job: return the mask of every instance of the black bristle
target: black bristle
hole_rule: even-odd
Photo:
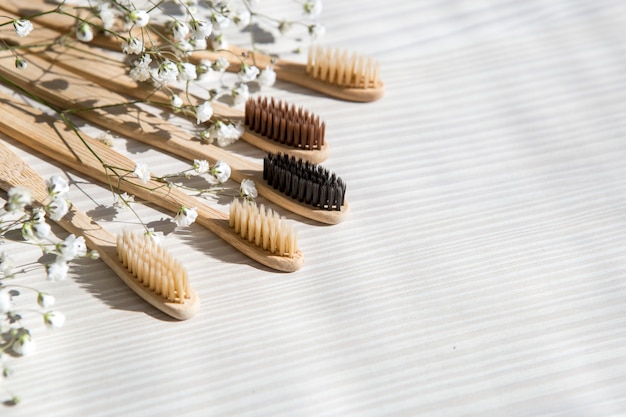
[[[284,154],[277,154],[269,153],[264,159],[264,165],[263,177],[273,188],[278,190],[282,193],[305,204],[328,210],[340,210],[345,198],[346,186],[342,179],[321,166]]]

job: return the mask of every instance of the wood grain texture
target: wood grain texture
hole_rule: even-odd
[[[142,312],[123,285],[115,286],[105,266],[79,265],[72,271],[74,280],[50,287],[69,319],[61,331],[36,333],[38,354],[15,362],[11,387],[25,402],[1,414],[12,416],[273,416],[617,416],[625,414],[626,370],[626,186],[626,121],[623,116],[626,102],[625,5],[617,1],[422,1],[356,2],[340,0],[324,2],[325,42],[379,57],[387,91],[381,100],[366,104],[336,102],[278,82],[272,91],[274,96],[294,101],[323,116],[335,135],[329,161],[349,184],[351,216],[333,228],[304,224],[298,230],[307,265],[287,278],[257,268],[199,227],[171,232],[166,238],[189,271],[204,306],[195,319],[181,323],[165,322],[158,313]],[[71,197],[87,209],[111,203],[106,190],[76,182]],[[123,142],[116,145],[133,156],[174,165],[166,156]],[[37,155],[23,155],[43,174],[59,171]],[[147,221],[158,222],[164,214],[140,207]],[[267,0],[269,11],[279,12],[286,2]],[[115,220],[131,221],[129,214],[119,213]],[[23,248],[8,241],[2,249]],[[87,188],[93,202],[81,192]]]

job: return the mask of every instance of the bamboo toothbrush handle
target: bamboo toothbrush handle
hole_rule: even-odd
[[[184,320],[194,316],[200,306],[195,291],[190,290],[190,298],[183,303],[175,303],[167,302],[160,296],[140,284],[118,259],[115,236],[110,233],[95,222],[86,214],[73,206],[70,211],[57,223],[68,232],[78,236],[83,236],[87,247],[97,251],[100,257],[120,278],[129,288],[150,304],[169,315],[180,320]],[[31,191],[34,199],[41,205],[45,205],[48,197],[44,180],[26,163],[0,141],[0,187],[7,191],[14,186],[23,186]]]

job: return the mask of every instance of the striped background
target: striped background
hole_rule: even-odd
[[[35,326],[38,354],[11,362],[15,371],[7,386],[24,399],[20,407],[0,409],[1,416],[417,416],[626,416],[626,118],[626,2],[614,0],[490,0],[357,1],[325,0],[322,22],[328,27],[324,43],[366,53],[380,59],[387,90],[383,100],[368,104],[342,103],[280,82],[269,92],[321,115],[327,123],[331,156],[325,165],[347,180],[351,214],[345,223],[324,228],[294,216],[307,265],[295,274],[276,274],[257,266],[197,225],[170,233],[164,244],[186,265],[204,307],[192,321],[177,323],[141,303],[101,262],[82,262],[72,270],[72,280],[42,284],[41,274],[29,273],[22,279],[51,290],[68,319],[65,328],[51,332]],[[70,198],[114,231],[137,223],[129,213],[108,216],[109,192],[70,173],[76,181]],[[166,173],[184,168],[186,163],[120,139],[115,148]],[[167,213],[138,205],[141,217],[168,232]],[[39,253],[8,241],[1,247],[25,262]],[[16,147],[44,176],[60,169]],[[281,14],[284,1],[262,0],[269,14]],[[233,148],[259,158],[241,143]]]

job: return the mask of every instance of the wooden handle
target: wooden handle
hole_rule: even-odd
[[[85,142],[83,143],[76,133],[68,130],[64,123],[5,94],[0,94],[0,108],[4,115],[0,120],[0,130],[10,137],[31,148],[71,168],[107,185],[117,184],[117,177],[110,172],[104,170],[101,160],[109,166],[121,168],[132,172],[135,166],[134,162],[85,134],[81,134]],[[177,212],[181,206],[196,208],[198,213],[197,222],[249,257],[269,267],[280,271],[291,272],[300,268],[303,262],[302,254],[298,253],[292,258],[272,255],[236,235],[229,226],[228,215],[207,205],[175,188],[166,187],[162,184],[152,180],[145,184],[136,178],[130,176],[119,183],[121,190],[172,212]],[[93,149],[94,154],[87,148],[86,144]]]
[[[382,83],[374,88],[351,88],[341,87],[310,77],[306,72],[306,64],[278,59],[273,64],[278,80],[286,81],[324,94],[328,96],[348,101],[363,102],[370,102],[381,98],[384,93],[384,87]],[[213,60],[223,57],[229,61],[228,71],[238,72],[241,65],[241,57],[245,54],[244,62],[256,65],[263,68],[271,64],[271,57],[234,46],[229,46],[228,51],[216,52],[207,50],[194,52],[189,61],[197,63],[204,59]],[[32,20],[51,28],[68,34],[75,25],[76,21],[71,17],[55,13],[38,16]],[[119,51],[121,43],[118,39],[97,34],[91,44],[105,48]],[[25,16],[22,0],[3,0],[0,7],[6,11],[19,16]],[[27,11],[31,14],[36,11],[44,11],[54,9],[44,0],[29,0]]]
[[[150,304],[172,317],[182,320],[188,319],[195,315],[199,308],[199,299],[194,291],[190,290],[190,298],[183,303],[172,303],[140,284],[118,259],[116,247],[116,238],[87,215],[73,206],[69,213],[56,223],[70,233],[84,237],[87,247],[97,251],[102,259],[120,278],[129,288]],[[23,186],[31,191],[34,199],[42,206],[46,204],[47,196],[46,185],[43,179],[28,165],[18,156],[10,150],[0,141],[0,187],[6,191],[15,186]]]
[[[25,89],[34,93],[48,102],[61,108],[80,110],[77,115],[103,128],[189,160],[206,159],[212,163],[221,160],[229,164],[233,180],[240,182],[245,178],[253,180],[260,195],[278,205],[304,217],[327,224],[336,224],[343,221],[349,210],[348,202],[344,204],[341,211],[329,211],[300,204],[267,185],[262,178],[262,167],[246,159],[239,157],[217,146],[204,144],[191,140],[189,133],[181,128],[134,105],[119,106],[129,100],[126,97],[96,84],[69,70],[60,67],[60,62],[75,68],[89,69],[98,68],[101,81],[106,80],[117,89],[131,93],[142,100],[150,95],[144,88],[133,84],[120,68],[119,64],[107,57],[89,57],[83,53],[77,54],[71,49],[63,49],[63,55],[49,51],[26,56],[30,64],[26,71],[16,71],[9,59],[1,59],[11,56],[9,51],[0,52],[0,73],[8,80]],[[163,92],[156,92],[150,99],[163,98]],[[292,155],[282,144],[277,150]],[[45,56],[49,61],[41,59],[39,55]],[[32,84],[33,79],[39,80]]]

